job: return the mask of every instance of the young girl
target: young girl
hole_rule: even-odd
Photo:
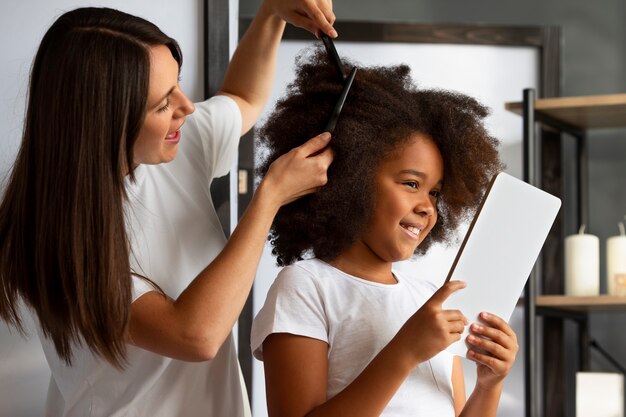
[[[458,339],[468,321],[460,311],[443,310],[441,305],[452,292],[462,289],[465,284],[453,280],[439,289],[424,281],[410,280],[392,268],[392,263],[426,251],[433,242],[449,242],[457,225],[473,213],[492,175],[501,169],[496,142],[481,124],[488,110],[468,96],[437,90],[419,90],[412,84],[407,66],[387,68],[360,68],[337,124],[332,145],[335,157],[327,185],[318,193],[282,207],[273,225],[271,242],[280,265],[284,265],[252,327],[252,347],[255,357],[264,361],[269,415],[273,417],[328,416],[495,416],[505,376],[512,366],[518,349],[515,333],[503,319],[483,313],[481,323],[472,323],[468,357],[477,363],[477,385],[466,403],[461,362],[443,349]],[[260,173],[265,173],[270,163],[284,151],[300,143],[326,123],[341,85],[323,52],[318,51],[308,58],[301,58],[296,79],[260,134],[270,153]]]

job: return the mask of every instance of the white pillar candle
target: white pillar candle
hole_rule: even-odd
[[[584,233],[584,224],[578,234],[568,236],[565,240],[565,278],[566,276],[565,289],[566,295],[575,296],[595,296],[599,295],[599,240],[597,236]]]
[[[626,235],[624,229],[624,224],[619,222],[620,234],[621,235],[608,238],[607,243],[607,282],[608,294],[626,296]]]

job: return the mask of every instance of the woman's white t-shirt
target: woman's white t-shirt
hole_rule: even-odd
[[[393,285],[380,284],[349,275],[318,259],[312,259],[298,262],[282,269],[269,291],[264,305],[255,318],[252,327],[251,344],[254,356],[259,360],[263,360],[263,340],[272,333],[286,333],[318,339],[328,344],[328,375],[327,398],[332,398],[353,381],[389,342],[403,325],[432,295],[437,289],[435,285],[426,281],[410,279],[393,270],[398,282]],[[417,366],[399,388],[382,413],[382,417],[454,417],[452,381],[453,356],[444,351],[431,359]]]
[[[240,110],[233,100],[224,96],[217,96],[196,106],[196,111],[188,117],[182,129],[178,153],[173,162],[156,165],[141,165],[135,170],[136,182],[127,182],[128,202],[126,209],[128,233],[131,240],[131,265],[134,271],[151,279],[171,298],[176,299],[188,285],[221,251],[226,241],[211,199],[210,186],[212,180],[228,173],[236,155],[242,123]],[[125,416],[165,417],[188,416],[243,417],[251,414],[231,334],[213,360],[199,363],[185,362],[162,356],[128,345],[128,368],[123,371],[118,371],[86,349],[75,349],[72,366],[68,367],[59,359],[51,342],[39,335],[52,373],[48,394],[46,413],[48,417]],[[154,289],[144,280],[133,277],[133,301]]]

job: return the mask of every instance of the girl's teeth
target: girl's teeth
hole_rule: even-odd
[[[417,235],[419,235],[421,231],[419,228],[410,226],[406,228],[408,230],[414,234]]]

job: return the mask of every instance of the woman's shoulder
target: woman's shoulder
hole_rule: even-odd
[[[241,130],[241,113],[237,104],[232,98],[222,95],[217,95],[201,102],[194,103],[195,109],[193,113],[188,116],[185,125],[186,130],[198,130],[197,134],[201,136],[207,128],[210,131],[216,130],[218,131],[227,128],[234,130],[239,134]]]
[[[195,111],[188,117],[195,118],[212,114],[218,112],[224,112],[240,114],[239,108],[235,101],[231,97],[224,95],[215,95],[204,101],[194,103]]]

